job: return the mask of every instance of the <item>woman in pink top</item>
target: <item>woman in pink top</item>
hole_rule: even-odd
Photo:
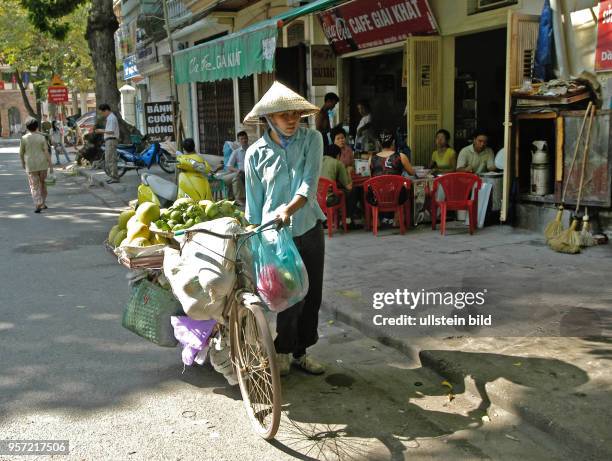
[[[341,152],[338,158],[345,166],[349,175],[354,169],[354,156],[352,148],[346,143],[346,133],[341,127],[337,127],[332,130],[331,135],[333,141],[335,145],[339,147]]]

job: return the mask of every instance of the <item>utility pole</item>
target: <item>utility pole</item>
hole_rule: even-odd
[[[179,141],[179,116],[180,112],[178,109],[179,103],[177,94],[178,94],[174,76],[174,46],[171,33],[168,10],[167,0],[162,0],[165,26],[170,53],[170,80],[172,100],[174,127],[174,135],[177,148],[181,148]]]

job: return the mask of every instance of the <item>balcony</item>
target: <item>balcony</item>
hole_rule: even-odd
[[[189,18],[192,14],[190,10],[185,7],[183,1],[179,0],[167,0],[168,13],[168,17],[171,27],[182,22]]]

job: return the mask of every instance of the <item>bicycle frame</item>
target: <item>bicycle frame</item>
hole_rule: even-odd
[[[243,267],[244,262],[240,257],[240,251],[249,238],[273,226],[279,228],[283,222],[278,218],[247,232],[225,235],[204,229],[183,230],[175,232],[175,236],[203,233],[223,239],[233,239],[236,244],[236,254],[233,261],[236,281],[224,310],[224,325],[219,324],[221,336],[230,342],[230,359],[237,376],[247,414],[253,426],[260,436],[267,440],[273,439],[278,429],[280,422],[282,394],[274,344],[264,314],[263,303],[253,289],[254,285],[247,270]]]

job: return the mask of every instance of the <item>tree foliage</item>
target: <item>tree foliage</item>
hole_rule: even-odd
[[[89,0],[21,0],[21,4],[28,12],[29,19],[34,26],[43,33],[47,33],[57,40],[62,40],[66,38],[70,28],[70,22],[66,21],[66,17],[75,11],[79,7],[87,3]]]
[[[53,74],[60,75],[70,87],[83,91],[91,90],[94,86],[94,74],[88,47],[84,37],[87,24],[86,5],[77,6],[64,19],[70,26],[66,30],[62,40],[58,40],[55,36],[38,29],[32,22],[30,12],[22,6],[23,2],[19,0],[3,0],[0,9],[0,61],[15,69],[18,85],[23,72],[30,72],[30,80],[34,85],[38,99],[44,98],[47,86]]]

